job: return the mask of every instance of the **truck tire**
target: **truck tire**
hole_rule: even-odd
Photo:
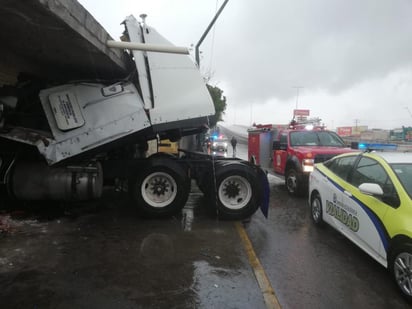
[[[147,217],[157,218],[171,216],[177,214],[184,206],[188,198],[190,190],[190,182],[183,168],[173,160],[163,158],[160,160],[152,160],[151,164],[143,170],[138,172],[137,177],[131,181],[131,196],[141,214]]]
[[[212,203],[215,205],[217,214],[220,219],[235,220],[239,220],[247,218],[254,214],[258,208],[258,204],[256,200],[259,191],[257,177],[248,167],[240,164],[227,164],[229,165],[220,166],[216,173],[216,180],[214,188],[211,193]]]
[[[302,196],[304,193],[302,178],[298,172],[293,168],[289,168],[286,172],[285,183],[288,193],[293,196]]]

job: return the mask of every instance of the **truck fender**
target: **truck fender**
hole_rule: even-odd
[[[293,167],[297,172],[301,173],[302,171],[302,167],[301,163],[296,156],[289,156],[287,160],[285,171],[285,175],[286,175],[286,171],[290,168]]]

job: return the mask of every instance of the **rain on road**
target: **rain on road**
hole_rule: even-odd
[[[2,308],[267,308],[264,299],[234,222],[216,220],[202,198],[202,193],[194,188],[181,215],[162,220],[149,220],[140,218],[126,196],[115,192],[105,193],[105,198],[98,202],[71,206],[54,204],[27,206],[17,210],[4,210],[0,214],[9,231],[0,232],[0,302]],[[280,179],[269,175],[271,194],[269,216],[267,220],[259,211],[244,225],[248,237],[282,308],[408,308],[385,270],[359,249],[330,228],[319,229],[311,224],[306,198],[289,197]],[[238,143],[238,156],[247,159],[247,145]]]

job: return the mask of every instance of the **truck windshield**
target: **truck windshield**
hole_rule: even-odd
[[[345,143],[343,141],[336,133],[327,131],[298,131],[290,133],[290,140],[291,146],[322,146],[341,147],[345,147]]]

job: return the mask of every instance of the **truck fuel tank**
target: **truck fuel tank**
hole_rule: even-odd
[[[45,162],[31,162],[26,161],[22,162],[17,162],[11,170],[9,185],[9,189],[18,200],[54,200],[77,201],[96,199],[100,197],[102,193],[103,183],[103,174],[101,165],[95,162],[85,165],[54,167],[49,167]]]

